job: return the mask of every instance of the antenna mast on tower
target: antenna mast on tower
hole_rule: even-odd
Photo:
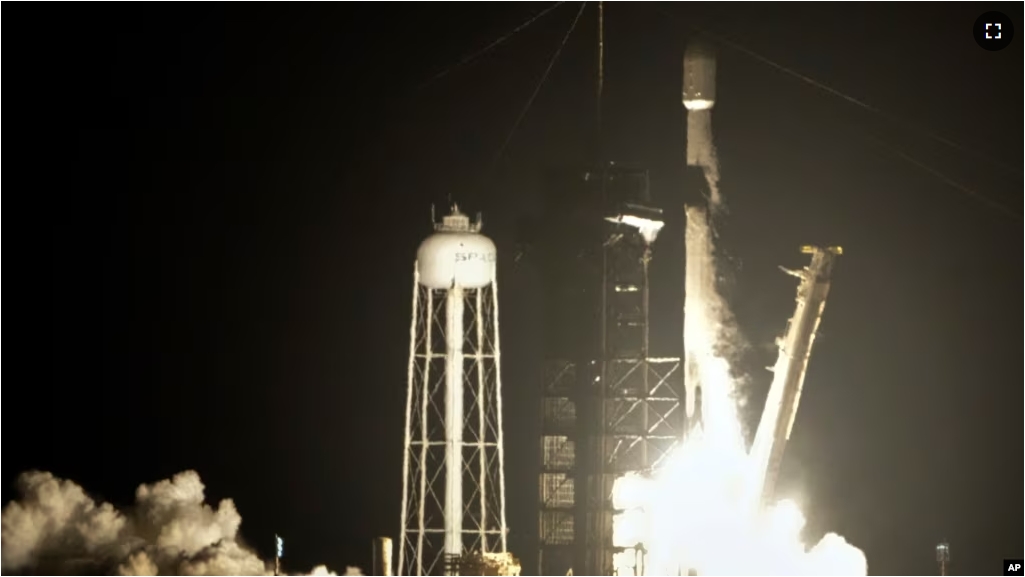
[[[597,117],[597,132],[600,145],[602,129],[602,102],[604,79],[604,11],[603,2],[598,1],[598,43],[597,48],[598,52],[597,71],[596,111]]]
[[[597,166],[604,166],[605,160],[605,153],[603,133],[603,111],[602,106],[604,87],[604,2],[598,1],[598,10],[597,58],[596,113],[595,138],[594,148]]]

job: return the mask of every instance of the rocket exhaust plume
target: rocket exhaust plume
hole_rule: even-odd
[[[32,471],[21,474],[18,480],[19,500],[10,502],[3,508],[0,565],[4,573],[33,572],[45,574],[196,575],[272,575],[272,568],[241,542],[238,534],[241,518],[231,499],[224,499],[215,508],[205,503],[204,486],[196,472],[187,471],[151,485],[142,485],[137,489],[135,507],[122,513],[108,503],[96,503],[79,485],[46,472]],[[321,565],[314,570],[314,575],[334,575]]]
[[[687,207],[687,260],[685,312],[685,374],[689,412],[694,389],[700,392],[700,419],[661,468],[648,476],[625,476],[617,480],[613,488],[613,507],[619,511],[613,522],[614,546],[630,548],[614,558],[618,575],[867,575],[867,562],[863,552],[832,532],[824,536],[815,547],[807,547],[800,536],[806,520],[794,502],[785,500],[762,505],[763,480],[761,461],[748,453],[737,408],[739,381],[734,377],[728,358],[737,337],[727,303],[717,291],[712,241],[704,208]]]

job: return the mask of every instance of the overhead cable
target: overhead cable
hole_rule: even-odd
[[[552,56],[540,80],[518,116],[503,143],[496,153],[491,163],[492,168],[497,164],[512,139],[515,132],[536,98],[548,77],[555,63],[558,59],[562,51],[577,25],[586,6],[586,2],[583,2],[574,19],[562,40]]]
[[[941,144],[965,153],[970,154],[1006,171],[1022,174],[1022,168],[1013,166],[966,146],[939,135],[932,131],[913,124],[897,117],[859,99],[831,87],[817,80],[769,59],[744,46],[701,27],[693,26],[694,29],[720,43],[734,49],[778,70],[794,77],[810,85],[859,107],[879,115],[890,122],[919,133]]]
[[[517,33],[523,30],[565,2],[559,1],[533,16],[510,31],[479,50],[465,56],[455,63],[447,67],[420,85],[417,89],[422,89],[450,73],[454,70],[469,63],[505,42]]]

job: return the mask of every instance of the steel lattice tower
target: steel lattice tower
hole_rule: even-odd
[[[403,496],[398,565],[398,575],[456,574],[460,558],[467,553],[506,553],[505,489],[495,245],[480,233],[480,221],[473,223],[454,206],[451,214],[435,225],[435,232],[420,245],[415,266],[406,411]]]
[[[581,189],[581,194],[566,199],[565,214],[555,207],[557,230],[569,229],[574,239],[563,235],[548,238],[549,349],[544,381],[541,448],[539,570],[543,574],[565,574],[569,567],[577,574],[611,575],[614,555],[635,544],[619,546],[612,541],[612,490],[615,479],[629,472],[649,473],[682,438],[684,422],[681,407],[679,358],[653,358],[649,341],[649,269],[652,242],[662,226],[661,211],[650,204],[646,171],[610,166],[574,182],[563,179],[559,186]]]

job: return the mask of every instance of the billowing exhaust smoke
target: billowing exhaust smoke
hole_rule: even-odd
[[[75,482],[58,478],[48,472],[31,471],[22,474],[17,481],[21,500],[9,502],[2,511],[2,551],[0,567],[4,573],[156,575],[272,575],[272,568],[241,542],[238,534],[241,518],[231,499],[224,499],[215,508],[205,503],[204,486],[196,472],[187,471],[151,485],[141,485],[136,492],[136,502],[131,510],[121,512],[108,503],[97,503]],[[321,566],[314,569],[313,575],[335,575]]]

